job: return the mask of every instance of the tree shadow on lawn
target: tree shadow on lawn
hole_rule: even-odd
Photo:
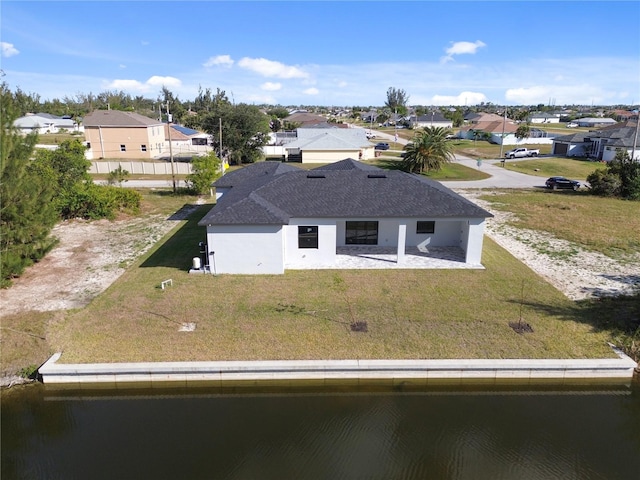
[[[198,205],[188,204],[169,217],[169,220],[186,221],[182,226],[141,264],[141,268],[156,267],[168,267],[188,271],[191,266],[192,258],[200,256],[200,251],[199,242],[206,241],[206,231],[204,227],[198,226],[198,223],[208,211],[212,208],[211,204]]]
[[[640,301],[640,291],[630,295],[608,296],[572,302],[563,307],[552,305],[529,302],[523,302],[523,305],[546,315],[557,317],[563,320],[579,322],[590,325],[594,332],[608,332],[613,337],[624,336],[622,348],[635,360],[640,362]],[[513,303],[521,303],[513,299]]]

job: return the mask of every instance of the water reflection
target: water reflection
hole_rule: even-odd
[[[403,392],[294,389],[275,391],[246,389],[134,392],[57,392],[38,387],[2,396],[2,478],[231,478],[379,478],[534,479],[635,478],[640,470],[640,392],[628,389],[500,390],[436,390]]]

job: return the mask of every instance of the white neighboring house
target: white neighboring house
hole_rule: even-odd
[[[453,128],[453,121],[446,118],[439,112],[433,111],[416,117],[415,115],[409,117],[409,121],[414,129],[428,127],[432,127]]]
[[[335,268],[337,248],[390,248],[397,253],[397,263],[401,266],[407,250],[426,251],[432,247],[447,247],[460,252],[461,263],[469,268],[480,268],[485,221],[491,214],[439,183],[422,177],[395,170],[389,171],[366,165],[351,158],[307,171],[282,162],[258,162],[223,176],[215,182],[217,203],[197,224],[206,228],[209,264],[214,266],[216,273],[233,274],[281,274],[291,268]]]
[[[359,128],[297,128],[297,139],[284,145],[286,153],[286,161],[305,163],[332,163],[347,158],[356,158],[362,160],[370,159],[375,157],[374,145],[367,139],[366,130]]]
[[[15,120],[13,125],[25,134],[29,134],[35,132],[39,134],[58,133],[63,129],[69,132],[82,131],[82,127],[77,125],[73,119],[69,118],[61,117],[46,113],[39,113],[37,114],[28,114]]]
[[[580,118],[573,120],[573,123],[576,123],[579,127],[598,128],[615,125],[619,122],[611,118],[597,117],[586,117],[584,118]]]
[[[560,122],[560,118],[559,114],[545,113],[535,113],[528,117],[528,121],[533,124],[545,124],[558,123]]]

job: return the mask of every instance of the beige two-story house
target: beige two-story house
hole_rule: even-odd
[[[157,157],[162,153],[165,147],[165,130],[164,125],[161,121],[155,120],[133,112],[129,112],[110,110],[97,110],[85,116],[83,121],[88,151],[87,157],[91,159],[144,159]]]

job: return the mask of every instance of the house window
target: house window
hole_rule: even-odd
[[[345,243],[348,245],[378,245],[378,221],[346,221],[346,234]]]
[[[298,226],[298,248],[303,249],[313,248],[316,249],[318,248],[318,226]]]
[[[144,144],[141,145],[141,150],[142,152],[146,152],[147,150],[147,146]]]
[[[418,234],[430,234],[434,233],[435,229],[435,221],[417,221],[416,232]]]
[[[126,146],[123,144],[121,144],[120,147],[120,151],[122,152],[126,152]]]

